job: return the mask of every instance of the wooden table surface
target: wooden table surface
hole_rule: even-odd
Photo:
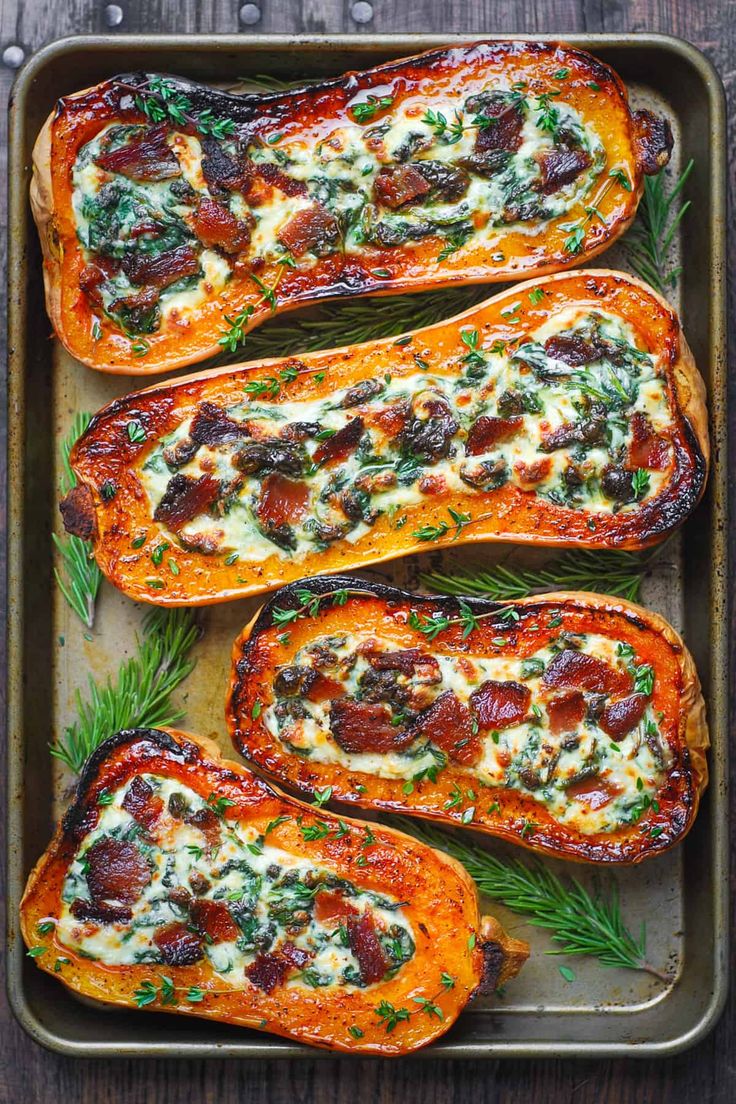
[[[482,1104],[732,1104],[736,1099],[736,1000],[732,994],[725,1014],[710,1037],[683,1056],[657,1061],[524,1061],[463,1064],[429,1059],[396,1061],[352,1060],[253,1063],[217,1061],[160,1062],[124,1060],[104,1062],[67,1059],[48,1053],[29,1040],[14,1021],[3,998],[0,1034],[0,1104],[47,1104],[59,1100],[67,1104],[191,1104],[214,1101],[218,1104],[292,1104],[394,1101],[451,1104],[472,1100]],[[0,85],[6,98],[16,67],[42,45],[60,36],[97,32],[227,32],[232,33],[441,31],[482,33],[507,32],[664,32],[681,36],[701,48],[720,70],[732,106],[736,71],[736,2],[732,0],[499,0],[263,0],[244,5],[235,0],[121,0],[118,6],[95,0],[0,0]],[[731,145],[731,180],[736,163]],[[0,430],[4,438],[4,411]]]

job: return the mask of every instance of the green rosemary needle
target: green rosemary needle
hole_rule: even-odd
[[[60,568],[54,567],[54,575],[65,600],[73,611],[90,630],[94,623],[96,597],[103,577],[93,556],[90,544],[76,536],[51,534],[61,562]],[[70,455],[73,445],[85,430],[92,417],[87,413],[77,413],[68,434],[61,443],[60,452],[62,471],[60,490],[62,495],[66,495],[78,482],[70,465]]]
[[[650,566],[651,558],[623,551],[602,551],[576,550],[568,553],[538,569],[528,569],[499,564],[486,568],[458,569],[450,573],[435,571],[423,573],[420,577],[423,585],[433,591],[454,596],[467,595],[487,598],[494,601],[513,601],[535,593],[561,589],[586,590],[621,597],[631,601],[638,601],[642,581]]]
[[[680,202],[682,191],[695,163],[691,159],[677,180],[671,186],[664,169],[654,176],[645,177],[644,190],[635,222],[623,241],[628,262],[633,271],[662,294],[675,287],[682,267],[671,268],[670,257],[674,237],[682,219],[691,205],[691,201]]]
[[[527,865],[518,860],[504,861],[476,845],[461,840],[433,827],[398,817],[398,827],[429,845],[445,852],[461,862],[473,878],[482,894],[501,902],[511,910],[527,917],[529,923],[552,932],[551,938],[560,948],[546,953],[596,957],[602,965],[648,972],[664,982],[670,981],[667,975],[650,964],[646,957],[646,933],[643,926],[638,940],[628,930],[621,915],[617,888],[614,882],[606,895],[599,887],[592,894],[575,878],[561,878],[539,863]]]
[[[138,727],[157,727],[174,724],[184,715],[172,705],[171,694],[195,666],[189,655],[200,634],[192,611],[183,607],[171,610],[154,609],[146,615],[136,653],[122,664],[114,681],[110,677],[103,684],[89,678],[89,696],[84,701],[80,692],[76,694],[77,719],[51,748],[51,753],[76,773],[80,772],[89,756],[103,740],[120,729]]]

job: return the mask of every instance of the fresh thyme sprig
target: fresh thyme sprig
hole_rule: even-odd
[[[317,594],[306,588],[296,590],[296,595],[300,605],[295,607],[286,609],[275,607],[272,614],[273,624],[282,626],[307,617],[314,618],[318,615],[323,605],[330,604],[338,606],[345,605],[349,597],[353,595],[370,595],[371,592],[357,588],[341,588],[325,593]]]
[[[93,556],[90,544],[73,534],[60,537],[54,533],[52,538],[61,559],[61,569],[54,567],[54,576],[68,605],[86,626],[91,629],[94,624],[96,599],[102,578],[102,574]],[[59,487],[63,497],[78,484],[70,464],[70,455],[73,445],[86,429],[92,417],[87,413],[77,413],[68,434],[61,443],[60,454],[63,472]]]
[[[249,359],[278,355],[283,358],[294,354],[347,345],[354,345],[427,327],[467,310],[487,296],[487,288],[471,286],[444,291],[382,298],[379,311],[372,298],[311,308],[308,316],[300,319],[276,319],[265,327],[246,334],[238,334],[235,342],[220,341],[227,352],[217,359],[217,364],[233,361],[235,353],[241,359],[244,345]]]
[[[454,596],[468,595],[488,598],[494,601],[513,601],[537,593],[562,589],[586,590],[625,598],[630,601],[638,601],[642,581],[651,564],[651,557],[620,551],[575,550],[568,553],[539,569],[527,569],[500,564],[487,568],[458,569],[450,573],[434,571],[424,573],[420,576],[422,584],[433,591]]]
[[[256,308],[263,302],[268,302],[273,313],[277,307],[276,291],[284,271],[282,267],[272,286],[265,285],[255,274],[251,273],[251,278],[262,293],[259,299],[255,303],[246,305],[236,316],[223,315],[228,325],[228,329],[221,332],[218,344],[232,353],[245,343],[247,335],[247,326]]]
[[[115,679],[100,684],[89,677],[89,697],[84,701],[80,691],[76,694],[77,719],[51,748],[51,753],[76,773],[80,772],[89,756],[105,738],[123,728],[169,726],[182,718],[183,712],[174,708],[170,695],[195,666],[189,655],[200,634],[192,611],[183,608],[169,611],[160,609],[151,610],[144,619],[143,636],[139,641],[136,653],[122,664]]]
[[[614,882],[606,895],[599,886],[592,894],[575,878],[562,878],[540,864],[527,865],[518,860],[504,861],[476,845],[468,843],[433,827],[399,817],[399,828],[431,846],[446,852],[463,864],[475,881],[481,893],[502,903],[511,910],[529,918],[528,923],[552,931],[552,940],[561,946],[548,954],[586,955],[597,958],[602,965],[644,971],[665,982],[670,979],[646,960],[646,934],[644,926],[637,940],[627,928],[621,914],[618,892]]]
[[[636,220],[623,241],[628,262],[633,271],[662,294],[675,286],[682,267],[671,267],[670,257],[675,234],[685,214],[691,205],[691,201],[680,202],[684,186],[690,176],[694,163],[691,159],[673,185],[669,184],[665,170],[645,178],[644,192],[639,207]]]
[[[145,84],[131,85],[121,81],[114,82],[121,87],[133,93],[136,107],[154,123],[169,121],[180,126],[192,125],[200,134],[220,139],[233,135],[235,128],[234,120],[227,118],[217,118],[210,108],[194,113],[191,99],[183,93],[170,81],[160,77],[151,77]]]

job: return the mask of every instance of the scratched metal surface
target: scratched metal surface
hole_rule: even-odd
[[[715,852],[711,848],[696,862],[697,837],[704,840],[713,811],[713,793],[685,846],[636,868],[616,873],[625,920],[636,934],[645,922],[649,960],[672,979],[667,986],[648,973],[600,968],[594,960],[563,960],[574,968],[575,981],[564,981],[548,935],[496,903],[485,902],[511,933],[529,940],[532,950],[527,966],[501,997],[475,1002],[444,1042],[432,1050],[459,1056],[576,1052],[601,1053],[666,1050],[691,1032],[702,1030],[720,996],[716,958]],[[94,1053],[200,1053],[209,1045],[242,1056],[299,1055],[303,1049],[264,1035],[166,1017],[150,1018],[117,1013],[99,1017],[31,968],[26,970],[24,994],[54,1046],[78,1052],[79,1045]],[[47,741],[75,718],[75,694],[86,687],[87,676],[105,680],[134,649],[145,611],[103,582],[93,631],[87,634],[54,588],[52,619],[37,628],[47,635],[50,664],[42,687],[49,696],[45,732],[26,732],[26,749],[48,761]],[[258,598],[209,607],[199,613],[203,636],[196,649],[197,668],[175,696],[186,713],[182,726],[216,739],[226,754],[232,754],[223,717],[232,641],[260,604]],[[711,523],[706,504],[685,530],[664,547],[642,589],[642,602],[662,614],[684,633],[706,677],[710,672],[707,609],[695,588],[706,582],[695,569],[689,533]],[[53,341],[39,354],[52,375],[47,399],[53,446],[44,450],[49,462],[56,457],[53,485],[59,484],[58,447],[78,410],[93,411],[119,394],[145,386],[147,381],[104,376],[80,365]],[[337,48],[280,53],[262,41],[232,58],[228,79],[266,72],[291,79],[340,72],[353,62],[353,52]],[[518,565],[542,562],[550,554],[491,544],[467,548],[451,548],[405,559],[365,572],[409,589],[417,588],[420,570],[492,563],[509,557]],[[634,47],[626,55],[633,106],[652,106],[670,117],[676,139],[671,172],[676,175],[692,151],[683,135],[677,108],[667,97],[667,85],[630,79],[648,73],[646,40],[640,40],[639,58]],[[73,778],[52,759],[49,799],[55,818],[66,807]],[[416,43],[372,46],[361,40],[361,64],[416,51]],[[597,875],[587,868],[552,861],[553,869],[577,876],[586,886],[593,887]],[[186,73],[212,79],[212,64],[205,51],[198,60],[189,58]],[[624,251],[616,245],[596,261],[600,267],[627,268]],[[29,840],[25,865],[44,849],[47,837],[41,829]],[[693,918],[692,886],[697,878],[705,880],[699,917]],[[147,58],[147,67],[177,70],[176,59],[164,56]],[[44,504],[46,523],[59,527],[50,485]],[[525,857],[517,848],[485,840],[483,845],[499,854]],[[696,354],[708,350],[708,330],[692,335]],[[105,73],[130,66],[118,42],[118,65],[103,64]],[[41,396],[29,386],[27,394],[29,420]],[[674,261],[678,265],[684,245],[677,239]],[[28,266],[41,279],[34,252]],[[678,289],[673,305],[687,308]],[[499,285],[488,285],[489,296],[498,292]],[[701,944],[694,937],[695,925],[701,934]]]

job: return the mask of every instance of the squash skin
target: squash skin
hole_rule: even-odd
[[[397,346],[394,338],[280,361],[273,359],[194,375],[122,397],[100,410],[72,450],[71,462],[80,485],[62,507],[68,529],[93,540],[96,561],[109,580],[134,599],[161,605],[204,605],[254,594],[315,572],[331,573],[388,560],[409,552],[484,540],[550,545],[642,549],[662,539],[686,518],[703,492],[710,459],[704,386],[673,310],[657,294],[633,277],[603,270],[560,274],[517,286],[448,321],[416,332],[410,343]],[[291,560],[275,555],[259,562],[226,564],[225,558],[173,546],[167,553],[180,570],[175,576],[162,572],[163,587],[156,589],[147,582],[153,574],[150,555],[163,530],[152,518],[147,498],[133,469],[154,438],[163,436],[205,399],[223,402],[242,397],[244,381],[258,371],[267,377],[286,367],[298,369],[299,377],[283,387],[277,400],[325,398],[337,388],[381,375],[389,368],[395,378],[416,370],[411,350],[418,347],[439,365],[444,353],[456,354],[459,326],[476,326],[488,343],[495,337],[506,340],[574,302],[593,309],[601,303],[631,323],[646,348],[660,352],[669,378],[675,459],[670,482],[636,509],[596,516],[594,531],[584,510],[567,509],[508,483],[496,491],[436,494],[407,509],[407,524],[396,530],[384,514],[357,542],[336,541],[324,551]],[[474,518],[459,535],[452,530],[429,545],[411,536],[415,526],[446,521],[448,505]],[[131,442],[127,426],[132,418],[141,422],[150,438],[142,443]],[[501,315],[511,301],[524,304],[519,310],[521,330]],[[532,287],[545,290],[543,305],[532,305],[527,294]],[[133,536],[146,531],[150,536],[138,550],[131,547]],[[118,488],[113,498],[106,500],[102,488],[110,481]],[[313,375],[325,372],[321,384]]]
[[[318,616],[290,621],[287,645],[276,640],[285,627],[273,622],[274,610],[296,608],[301,604],[293,585],[274,594],[234,643],[226,715],[230,733],[237,750],[271,778],[309,793],[331,785],[334,800],[369,809],[416,815],[436,822],[462,825],[462,808],[452,804],[452,791],[475,784],[475,774],[450,763],[438,773],[436,783],[424,778],[407,794],[402,790],[403,779],[382,778],[334,764],[317,763],[288,752],[259,719],[251,719],[252,702],[259,700],[263,711],[271,702],[273,672],[316,635],[359,629],[387,636],[399,648],[418,648],[424,653],[529,655],[539,646],[551,617],[562,617],[559,631],[594,631],[633,644],[640,660],[655,667],[654,710],[665,714],[659,728],[672,753],[672,762],[657,798],[659,810],[648,809],[637,823],[610,833],[585,834],[554,819],[540,803],[512,788],[482,787],[470,827],[540,852],[575,861],[602,864],[634,864],[667,850],[682,839],[692,825],[708,775],[705,753],[709,743],[704,704],[696,668],[680,637],[662,617],[633,603],[584,592],[561,592],[500,604],[478,599],[464,598],[476,616],[513,607],[522,619],[509,630],[509,622],[488,617],[463,641],[463,625],[452,626],[431,643],[407,622],[409,614],[459,616],[457,599],[412,594],[372,581],[347,576],[303,581],[298,588],[324,595],[342,587],[363,592],[349,597],[344,605],[321,604]],[[499,651],[489,643],[500,634],[510,636],[510,644]],[[529,623],[540,625],[540,631],[524,631]],[[495,802],[501,810],[490,811]]]
[[[48,950],[34,961],[81,996],[128,1008],[133,1005],[133,991],[160,968],[152,965],[98,966],[56,940],[55,934],[40,936],[36,924],[55,915],[65,872],[82,839],[94,827],[99,815],[97,798],[101,790],[117,788],[142,771],[177,778],[204,797],[213,792],[235,802],[225,817],[257,824],[262,831],[273,818],[286,813],[291,819],[270,831],[268,840],[335,870],[365,886],[410,900],[418,946],[415,955],[393,979],[333,996],[325,990],[278,986],[271,994],[247,985],[233,994],[207,997],[208,982],[218,978],[207,964],[161,967],[177,987],[202,986],[206,996],[198,1005],[180,1001],[161,1009],[264,1030],[318,1047],[393,1057],[427,1045],[448,1029],[484,981],[484,960],[489,948],[503,959],[491,985],[495,986],[517,973],[528,954],[528,944],[507,937],[493,917],[479,917],[477,893],[469,875],[456,861],[395,830],[372,824],[376,845],[363,847],[365,823],[342,819],[354,831],[340,838],[305,842],[293,822],[298,814],[308,823],[318,820],[337,825],[338,816],[283,795],[236,763],[222,759],[213,741],[170,729],[152,730],[125,730],[106,740],[87,762],[72,803],[47,850],[30,875],[21,906],[21,928],[27,946],[47,945]],[[402,1006],[424,990],[442,1009],[445,1019],[416,1014],[388,1034],[372,1009],[383,999]],[[453,989],[444,989],[439,976],[445,970],[458,979]],[[58,974],[52,970],[57,953],[70,960]],[[357,1024],[365,1034],[355,1039],[347,1028]],[[472,933],[478,936],[472,948],[468,944]]]
[[[361,253],[323,257],[307,269],[286,269],[269,261],[257,274],[268,287],[279,277],[277,311],[345,295],[383,294],[476,282],[503,281],[554,272],[590,259],[621,236],[633,219],[642,190],[643,174],[657,171],[668,159],[671,140],[667,124],[645,112],[631,113],[622,81],[613,70],[588,54],[561,43],[483,42],[433,51],[289,92],[236,97],[177,78],[173,82],[191,98],[197,110],[208,109],[248,126],[249,132],[265,140],[269,134],[315,132],[353,121],[348,105],[377,89],[394,95],[396,104],[419,89],[431,101],[433,87],[472,93],[496,73],[506,85],[525,79],[530,90],[562,87],[567,102],[595,125],[608,153],[608,165],[620,167],[628,175],[630,191],[602,174],[599,186],[564,214],[548,221],[531,244],[527,233],[501,228],[496,238],[438,262],[437,237],[411,247],[373,248]],[[218,342],[225,314],[233,316],[249,305],[255,308],[248,327],[264,322],[272,311],[246,270],[237,271],[223,293],[202,305],[186,328],[174,325],[147,337],[150,350],[139,359],[118,325],[103,317],[101,338],[92,337],[93,309],[78,285],[84,261],[77,241],[71,203],[71,168],[79,149],[111,121],[140,122],[146,118],[135,106],[129,87],[152,74],[122,75],[127,90],[111,80],[59,101],[41,132],[35,148],[31,201],[43,248],[47,308],[58,337],[71,354],[92,368],[111,373],[154,374],[193,364],[221,351]],[[598,206],[602,218],[587,218],[581,249],[573,254],[564,248],[568,232],[561,226],[586,216],[585,205]],[[553,77],[561,68],[571,71],[562,84]]]

